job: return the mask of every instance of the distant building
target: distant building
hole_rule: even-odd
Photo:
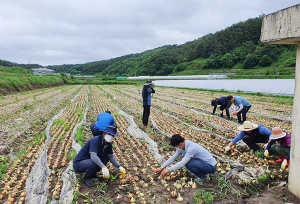
[[[55,71],[50,69],[44,68],[38,68],[36,69],[31,69],[33,72],[33,74],[54,74],[55,72]]]

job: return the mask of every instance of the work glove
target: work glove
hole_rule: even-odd
[[[226,147],[225,148],[225,152],[228,152],[230,149],[230,147],[228,146]]]
[[[269,158],[269,152],[270,151],[266,150],[265,149],[264,154],[266,157],[267,158]]]
[[[263,149],[267,149],[266,148],[268,144],[269,143],[267,143],[263,145]]]
[[[122,175],[124,175],[126,172],[126,170],[121,166],[120,165],[119,169]]]
[[[105,166],[101,168],[103,169],[102,170],[103,178],[109,178],[109,171],[107,167]]]
[[[287,160],[285,159],[284,159],[281,165],[281,169],[285,170],[283,169],[285,169],[287,164]]]

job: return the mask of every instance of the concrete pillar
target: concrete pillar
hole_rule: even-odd
[[[291,44],[297,44],[297,57],[296,61],[295,82],[293,110],[292,125],[292,138],[291,143],[290,164],[289,171],[288,186],[289,190],[299,198],[300,198],[300,143],[300,111],[299,107],[300,101],[300,31],[299,27],[300,23],[300,4],[293,6],[268,15],[264,17],[262,25],[261,34],[261,42],[268,44],[280,44],[284,45]]]
[[[289,175],[288,186],[289,190],[299,198],[300,198],[300,175],[299,171],[300,167],[300,111],[299,107],[300,101],[300,42],[298,42],[297,45],[297,56],[296,63],[295,82],[294,99],[293,104],[292,133],[290,160]]]

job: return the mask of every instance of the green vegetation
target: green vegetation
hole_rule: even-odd
[[[79,126],[77,130],[76,136],[75,137],[75,141],[81,145],[82,147],[84,144],[84,138],[82,132],[84,130],[84,126]]]
[[[180,45],[168,45],[136,54],[132,54],[111,59],[77,65],[67,65],[48,67],[55,70],[66,71],[72,74],[95,75],[103,80],[112,79],[116,76],[163,75],[194,75],[214,73],[233,72],[239,75],[247,75],[246,79],[250,76],[256,75],[262,78],[271,78],[279,73],[278,77],[284,74],[285,78],[294,78],[291,74],[295,72],[296,54],[296,46],[292,45],[287,46],[279,45],[264,45],[259,42],[263,15],[259,17],[240,22],[213,34],[209,34],[190,42]],[[268,75],[274,75],[270,77],[265,77]]]
[[[74,160],[77,154],[76,150],[73,148],[72,148],[68,154],[67,157],[68,160]]]
[[[64,120],[59,119],[55,119],[53,122],[53,124],[58,124],[59,128],[60,127],[64,124]]]
[[[214,201],[214,195],[215,193],[213,188],[211,191],[212,192],[207,192],[203,189],[199,189],[197,192],[197,193],[194,197],[194,202],[197,203],[208,204],[213,201]]]
[[[137,76],[148,75],[152,76],[179,75],[206,75],[212,73],[234,73],[237,75],[227,75],[233,79],[291,79],[295,78],[296,50],[296,45],[264,45],[259,41],[260,38],[263,15],[256,18],[249,19],[246,21],[237,23],[213,34],[208,34],[197,39],[181,45],[167,45],[136,54],[131,54],[111,59],[81,64],[69,64],[49,66],[46,67],[62,74],[58,75],[37,76],[32,74],[30,69],[40,67],[40,65],[30,64],[27,65],[21,64],[16,65],[23,68],[12,67],[16,64],[4,60],[0,60],[0,94],[4,94],[38,88],[66,84],[140,84],[140,81],[120,80],[115,80],[115,76]],[[68,77],[65,73],[69,73],[75,75],[91,75],[96,76],[93,78],[80,78]]]
[[[6,177],[6,174],[8,166],[9,157],[4,155],[0,155],[0,178],[2,179]]]
[[[26,69],[18,67],[4,67],[0,65],[0,95],[17,92],[29,90],[54,86],[62,85],[71,81],[71,79],[64,75],[33,75],[31,70]]]

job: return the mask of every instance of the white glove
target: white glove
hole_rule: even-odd
[[[126,172],[126,170],[121,166],[120,165],[119,169],[122,175],[124,175]]]
[[[227,146],[226,148],[225,146],[225,152],[228,152],[229,151],[231,147]]]
[[[267,143],[263,145],[263,149],[267,149],[266,148],[268,144],[269,143]]]
[[[109,171],[107,167],[105,166],[101,168],[103,169],[102,170],[103,178],[109,178]]]
[[[285,170],[283,169],[285,169],[287,164],[287,160],[285,159],[284,159],[281,165],[281,169]]]
[[[264,154],[266,157],[267,158],[269,158],[269,153],[267,149],[266,151],[265,149]]]

